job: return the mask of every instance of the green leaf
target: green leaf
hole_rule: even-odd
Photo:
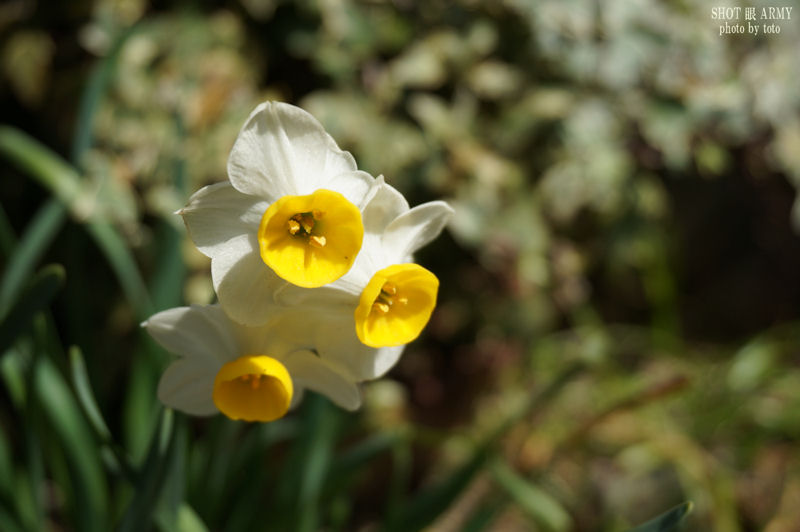
[[[89,233],[95,240],[109,262],[118,278],[128,301],[134,309],[137,318],[143,321],[153,313],[153,308],[149,298],[146,286],[130,251],[116,229],[108,223],[99,221],[89,221],[86,226]]]
[[[464,523],[461,532],[479,532],[488,528],[506,505],[506,499],[498,497],[494,497],[476,508],[470,515]]]
[[[92,144],[93,118],[106,92],[115,70],[121,50],[128,39],[134,32],[138,26],[131,26],[120,34],[113,43],[110,50],[96,65],[92,71],[82,95],[72,145],[71,160],[80,167],[84,155]]]
[[[686,516],[691,512],[693,505],[692,501],[687,501],[671,509],[657,517],[630,530],[627,532],[669,532],[678,530]]]
[[[16,245],[16,237],[13,229],[4,210],[1,203],[0,206],[0,253],[5,257],[10,257],[10,255]]]
[[[185,503],[178,508],[177,519],[174,523],[170,524],[162,520],[161,513],[158,517],[158,524],[162,531],[167,532],[207,532],[208,528],[192,507]]]
[[[555,498],[543,490],[531,483],[509,467],[505,461],[501,459],[493,460],[491,470],[492,476],[499,486],[504,489],[521,509],[546,530],[558,531],[567,530],[572,523],[570,516]]]
[[[480,444],[476,448],[471,458],[464,464],[451,473],[447,478],[423,490],[403,508],[395,514],[391,513],[386,528],[393,531],[419,530],[429,525],[440,515],[445,512],[450,505],[472,481],[477,473],[481,471],[493,454],[494,447],[504,434],[522,419],[530,414],[537,408],[543,408],[557,393],[561,389],[585,368],[584,363],[578,362],[567,367],[547,386],[538,393],[531,395],[520,408],[506,419]]]
[[[18,298],[16,303],[9,311],[0,325],[0,353],[4,353],[13,343],[20,333],[27,330],[34,316],[39,312],[47,308],[57,292],[63,284],[65,277],[65,273],[62,266],[54,264],[46,266],[35,276],[29,285]]]
[[[169,223],[162,221],[157,228],[157,240],[158,248],[156,252],[157,261],[155,270],[150,280],[150,288],[149,293],[153,294],[153,309],[157,311],[180,305],[183,298],[183,289],[186,270],[181,252],[181,247],[183,236]]]
[[[70,363],[73,383],[80,404],[91,426],[103,442],[107,442],[111,440],[111,434],[104,420],[96,403],[90,386],[87,372],[83,356],[80,348],[76,346],[72,346],[69,351]]]
[[[152,308],[146,287],[133,257],[119,233],[113,226],[95,216],[94,211],[84,212],[81,202],[83,184],[77,171],[60,157],[33,138],[14,128],[7,126],[0,126],[0,152],[48,189],[66,206],[72,210],[78,219],[86,222],[87,229],[106,257],[119,280],[128,300],[133,307],[139,319],[144,320],[152,314]]]
[[[0,154],[3,155],[49,190],[65,205],[74,210],[82,188],[78,173],[62,158],[29,135],[11,126],[0,126]]]
[[[119,532],[135,532],[148,529],[155,515],[155,510],[164,481],[167,474],[175,445],[174,430],[174,415],[171,409],[162,410],[159,424],[151,439],[147,456],[141,470],[133,497],[124,514],[118,528]]]
[[[12,494],[14,487],[12,482],[13,478],[13,468],[11,454],[9,448],[7,435],[4,427],[0,425],[0,495],[4,496],[8,496]]]
[[[471,459],[456,470],[443,480],[421,491],[411,502],[404,511],[400,512],[399,518],[388,524],[387,529],[391,531],[413,531],[420,530],[428,526],[449,507],[452,502],[457,498],[472,481],[476,475],[485,465],[490,455],[489,446],[481,446],[473,455]]]
[[[51,199],[42,207],[37,212],[29,224],[21,241],[14,249],[9,258],[0,286],[0,316],[4,316],[19,294],[35,266],[62,226],[66,216],[66,210],[57,200]]]
[[[40,357],[36,362],[34,369],[34,384],[37,398],[49,427],[53,430],[66,456],[71,479],[74,483],[71,492],[75,494],[74,507],[78,530],[107,530],[108,526],[106,519],[108,489],[102,469],[100,456],[96,445],[65,380],[48,358]]]
[[[23,528],[16,520],[13,516],[4,506],[0,506],[0,530],[8,532],[23,532]]]
[[[396,433],[377,433],[353,446],[334,460],[326,479],[324,491],[330,493],[337,491],[354,475],[365,468],[368,463],[381,453],[390,451],[403,436]]]
[[[337,430],[339,418],[338,414],[327,400],[317,395],[307,398],[312,404],[311,414],[306,417],[308,432],[303,441],[305,445],[300,487],[298,497],[298,520],[297,530],[310,532],[319,529],[319,500],[322,486],[329,468],[330,460]]]
[[[72,380],[77,398],[85,416],[93,430],[97,438],[104,447],[106,460],[114,470],[123,474],[131,481],[135,481],[137,475],[131,465],[128,457],[125,453],[114,441],[94,397],[89,380],[84,358],[79,347],[73,345],[69,351],[70,364]]]

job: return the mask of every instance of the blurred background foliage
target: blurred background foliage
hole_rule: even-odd
[[[0,5],[1,215],[0,345],[3,386],[0,416],[0,527],[4,530],[416,530],[625,530],[690,499],[695,507],[685,522],[691,530],[795,531],[800,519],[800,274],[800,107],[797,9],[776,35],[720,35],[708,1],[344,0],[82,0],[71,2],[11,0]],[[423,338],[413,343],[388,378],[364,385],[365,407],[351,415],[312,395],[298,411],[276,423],[252,427],[221,418],[196,420],[161,409],[153,391],[169,358],[137,326],[153,312],[176,305],[213,302],[208,260],[193,248],[175,212],[199,186],[225,179],[226,156],[247,114],[265,98],[293,102],[313,113],[364,168],[402,190],[413,204],[446,197],[458,211],[447,232],[417,257],[441,278],[440,304]]]

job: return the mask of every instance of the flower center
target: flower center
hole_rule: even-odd
[[[218,371],[214,383],[213,400],[218,409],[229,418],[237,420],[269,422],[283,417],[289,409],[293,392],[293,384],[288,372],[281,362],[271,357],[260,355],[255,356],[247,355],[227,363]]]
[[[402,305],[406,305],[408,302],[408,298],[404,296],[397,296],[397,287],[393,282],[388,281],[383,284],[378,295],[372,305],[372,311],[381,314],[387,314],[395,304]]]
[[[327,239],[321,232],[321,228],[322,224],[317,223],[326,214],[322,211],[317,210],[304,213],[297,213],[288,220],[286,224],[287,230],[291,236],[306,238],[308,240],[308,244],[318,248],[322,248],[326,245]],[[314,231],[316,225],[316,234]]]
[[[280,277],[293,284],[308,288],[321,286],[336,280],[349,270],[361,247],[364,232],[361,214],[358,208],[337,192],[321,189],[309,195],[301,196],[284,196],[272,204],[263,215],[258,232],[261,259]]]
[[[372,347],[383,347],[401,345],[414,340],[421,332],[429,320],[435,306],[439,282],[435,275],[417,264],[400,264],[385,268],[376,273],[361,293],[359,304],[354,313],[357,334],[361,342]]]

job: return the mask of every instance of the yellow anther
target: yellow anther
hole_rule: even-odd
[[[239,377],[241,380],[246,382],[247,381],[251,378],[251,375],[249,374],[244,374]]]
[[[373,304],[372,308],[380,313],[384,314],[388,313],[390,309],[390,305],[386,303],[376,302]]]
[[[390,296],[394,296],[397,292],[397,288],[396,285],[390,282],[387,282],[382,286],[381,291]]]
[[[319,236],[313,235],[309,237],[309,244],[315,247],[319,248],[323,248],[326,244],[326,240],[325,236]]]
[[[308,214],[304,214],[300,216],[300,223],[305,232],[310,234],[312,232],[314,225],[314,217]]]
[[[294,219],[289,219],[287,222],[287,228],[289,233],[293,235],[297,234],[298,233],[300,229],[300,225],[298,221]]]
[[[408,298],[406,297],[398,297],[395,301],[400,304],[405,305],[409,304],[408,303]]]
[[[254,376],[254,377],[251,382],[251,387],[253,390],[258,389],[261,383],[261,376]]]
[[[314,220],[320,220],[325,214],[325,212],[320,210],[313,210],[312,212],[312,216]]]

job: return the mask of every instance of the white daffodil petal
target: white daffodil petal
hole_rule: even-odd
[[[365,283],[358,280],[364,278],[368,281],[363,275],[359,275],[360,270],[354,270],[352,267],[350,272],[335,282],[318,288],[306,288],[298,287],[289,283],[275,291],[274,297],[275,303],[284,307],[295,307],[305,305],[312,305],[316,307],[324,307],[336,312],[337,307],[344,307],[352,310],[352,306],[356,303]]]
[[[261,218],[270,204],[257,197],[244,194],[235,189],[229,182],[222,182],[202,188],[191,197],[188,204],[178,212],[183,218],[190,236],[199,250],[210,258],[225,252],[227,242],[238,235],[257,232]]]
[[[388,225],[383,236],[383,248],[394,257],[392,262],[401,262],[438,236],[454,212],[448,204],[442,201],[433,201],[418,206],[401,215]]]
[[[220,302],[226,313],[234,320],[245,325],[254,326],[262,324],[268,320],[270,313],[276,310],[276,305],[272,294],[287,282],[278,277],[270,268],[266,266],[259,255],[256,234],[243,234],[228,241],[224,253],[215,256],[212,262],[212,280]]]
[[[356,170],[356,164],[351,154],[339,149],[335,142],[314,117],[300,108],[280,102],[267,102],[258,106],[246,121],[235,142],[228,160],[228,175],[233,186],[241,192],[262,197],[272,202],[285,195],[298,195],[311,193],[319,179],[324,176],[330,177]]]
[[[309,193],[317,189],[327,189],[341,193],[344,197],[360,209],[364,207],[366,201],[373,196],[369,193],[376,184],[376,179],[366,172],[362,171],[353,171],[332,176],[318,175],[316,181],[309,181]]]
[[[382,176],[377,179],[378,184],[369,201],[362,212],[365,232],[361,251],[348,274],[333,284],[333,288],[351,293],[359,294],[368,281],[372,273],[388,265],[390,261],[384,249],[382,238],[386,227],[398,217],[409,210],[408,203],[401,193],[384,182]]]
[[[361,396],[357,385],[345,376],[331,363],[309,351],[303,350],[291,354],[284,362],[287,369],[298,387],[310,389],[326,396],[339,406],[348,410],[356,410],[361,405]]]
[[[393,187],[385,183],[380,175],[376,180],[376,190],[363,210],[362,215],[365,231],[364,233],[381,234],[391,222],[410,209],[407,201],[403,195]]]
[[[305,327],[305,337],[310,349],[315,349],[321,358],[334,364],[354,381],[370,380],[378,377],[390,369],[398,360],[404,346],[391,347],[378,349],[367,346],[358,339],[353,322],[353,307],[347,307],[337,312],[325,311],[306,311],[293,322]]]
[[[215,366],[194,358],[182,358],[172,363],[163,374],[159,382],[157,394],[160,401],[170,407],[192,415],[203,416],[215,414],[218,410],[213,401],[212,394],[215,377],[220,365]]]
[[[404,346],[376,349],[365,345],[358,339],[353,322],[353,306],[329,307],[314,306],[309,305],[286,308],[274,315],[264,326],[256,327],[234,326],[237,342],[243,352],[268,354],[282,360],[279,353],[290,353],[301,350],[312,350],[317,352],[322,359],[338,367],[341,372],[352,381],[360,381],[374,379],[389,370],[397,361]],[[310,289],[316,291],[321,289]]]
[[[193,306],[168,309],[156,314],[142,324],[150,335],[165,349],[186,359],[198,360],[197,364],[208,366],[220,365],[237,356],[237,346],[227,318],[219,306]]]

